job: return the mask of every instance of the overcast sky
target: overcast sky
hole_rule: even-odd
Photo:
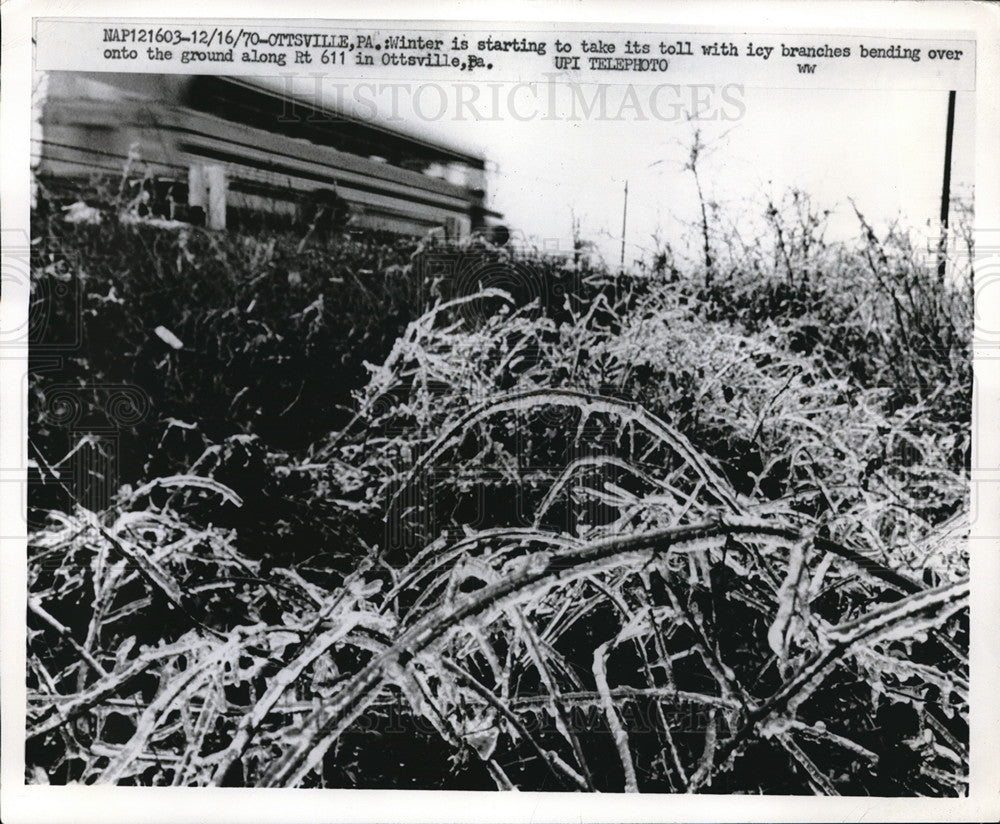
[[[705,194],[736,214],[760,214],[759,206],[769,193],[777,201],[791,186],[806,190],[820,207],[834,209],[831,237],[852,235],[857,226],[848,197],[873,221],[881,223],[898,217],[919,231],[939,214],[948,95],[944,92],[807,91],[746,89],[742,99],[746,111],[738,120],[698,122],[705,142],[711,146],[700,171]],[[508,224],[540,239],[553,238],[569,243],[572,211],[580,218],[585,235],[600,242],[602,250],[616,261],[620,242],[624,183],[628,179],[627,259],[641,254],[658,228],[665,239],[677,238],[683,223],[697,219],[697,198],[692,175],[683,169],[695,125],[684,120],[607,122],[537,121],[519,124],[508,119],[500,123],[448,124],[471,139],[476,137],[500,171],[492,180],[495,206],[504,213]],[[973,128],[972,93],[957,94],[952,192],[968,191],[973,179]]]
[[[842,239],[858,232],[850,197],[876,226],[898,219],[920,233],[936,222],[940,207],[948,92],[920,90],[801,90],[719,84],[712,90],[664,92],[651,101],[651,84],[619,84],[607,84],[604,117],[594,101],[597,86],[588,83],[577,93],[559,79],[553,96],[543,79],[536,90],[517,88],[512,80],[500,86],[493,97],[487,88],[463,109],[455,100],[469,93],[446,83],[410,83],[393,104],[386,89],[373,96],[387,124],[482,151],[496,169],[489,180],[492,203],[512,229],[549,247],[572,248],[572,216],[579,218],[584,236],[598,243],[606,257],[617,262],[620,247],[624,183],[628,180],[627,263],[651,247],[653,233],[676,243],[687,223],[698,218],[698,203],[693,177],[684,167],[696,127],[709,148],[699,167],[704,193],[734,219],[759,218],[768,195],[777,202],[793,186],[806,191],[820,208],[833,210],[829,237]],[[952,183],[952,195],[971,192],[974,168],[974,93],[957,93]],[[371,118],[372,103],[358,105],[352,102],[353,85],[347,95],[348,108]],[[696,103],[703,116],[694,122],[688,119]],[[313,80],[303,79],[301,89],[311,93]]]

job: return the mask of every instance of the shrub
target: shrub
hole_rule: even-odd
[[[701,286],[654,272],[623,275],[474,241],[456,248],[353,235],[298,251],[290,236],[264,240],[102,225],[53,230],[34,254],[39,293],[51,277],[81,283],[84,346],[58,377],[35,364],[35,453],[42,476],[63,498],[30,540],[28,765],[33,780],[195,785],[354,786],[947,795],[965,793],[968,733],[966,496],[965,335],[959,293],[933,280],[894,241],[899,269],[860,270],[877,240],[856,251],[803,249],[801,236],[782,234],[792,267],[751,280],[752,267]],[[118,381],[149,388],[151,416],[128,430],[127,481],[98,512],[84,506],[59,470],[73,438],[51,420],[53,384],[76,386],[83,405],[99,406],[100,386]],[[44,298],[56,329],[70,323],[70,299]],[[906,383],[918,372],[943,384]],[[795,260],[817,267],[800,277]]]

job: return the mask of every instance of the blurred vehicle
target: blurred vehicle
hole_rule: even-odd
[[[458,239],[479,231],[492,232],[501,216],[486,206],[486,157],[424,136],[293,99],[257,79],[216,76],[51,72],[44,76],[45,89],[36,105],[37,129],[33,144],[33,164],[36,180],[52,193],[98,177],[133,189],[116,195],[135,199],[136,207],[157,217],[206,224],[213,228],[254,228],[264,220],[320,230],[347,225],[421,236],[432,230]]]

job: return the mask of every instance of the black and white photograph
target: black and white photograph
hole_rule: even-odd
[[[3,230],[4,765],[12,821],[70,820],[78,797],[88,820],[138,820],[265,820],[683,819],[943,818],[997,814],[997,550],[995,417],[999,230],[995,163],[997,14],[984,3],[854,3],[860,23],[796,3],[773,3],[759,19],[729,4],[591,5],[429,8],[298,7],[288,20],[258,3],[202,8],[21,7],[24,94],[17,94],[21,178],[14,187],[6,157]],[[288,791],[277,806],[253,808],[263,788]],[[191,788],[217,788],[200,805],[184,807]],[[658,797],[660,806],[628,807],[630,793]]]

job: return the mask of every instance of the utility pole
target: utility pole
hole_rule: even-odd
[[[949,223],[950,187],[956,91],[952,90],[949,94],[947,117],[944,164],[940,214],[940,234],[938,249],[938,258],[937,271],[939,282],[944,283],[946,268]]]
[[[628,182],[626,179],[624,189],[623,219],[622,226],[621,248],[620,259],[620,267],[621,273],[624,273],[625,244],[627,217],[628,187]]]

